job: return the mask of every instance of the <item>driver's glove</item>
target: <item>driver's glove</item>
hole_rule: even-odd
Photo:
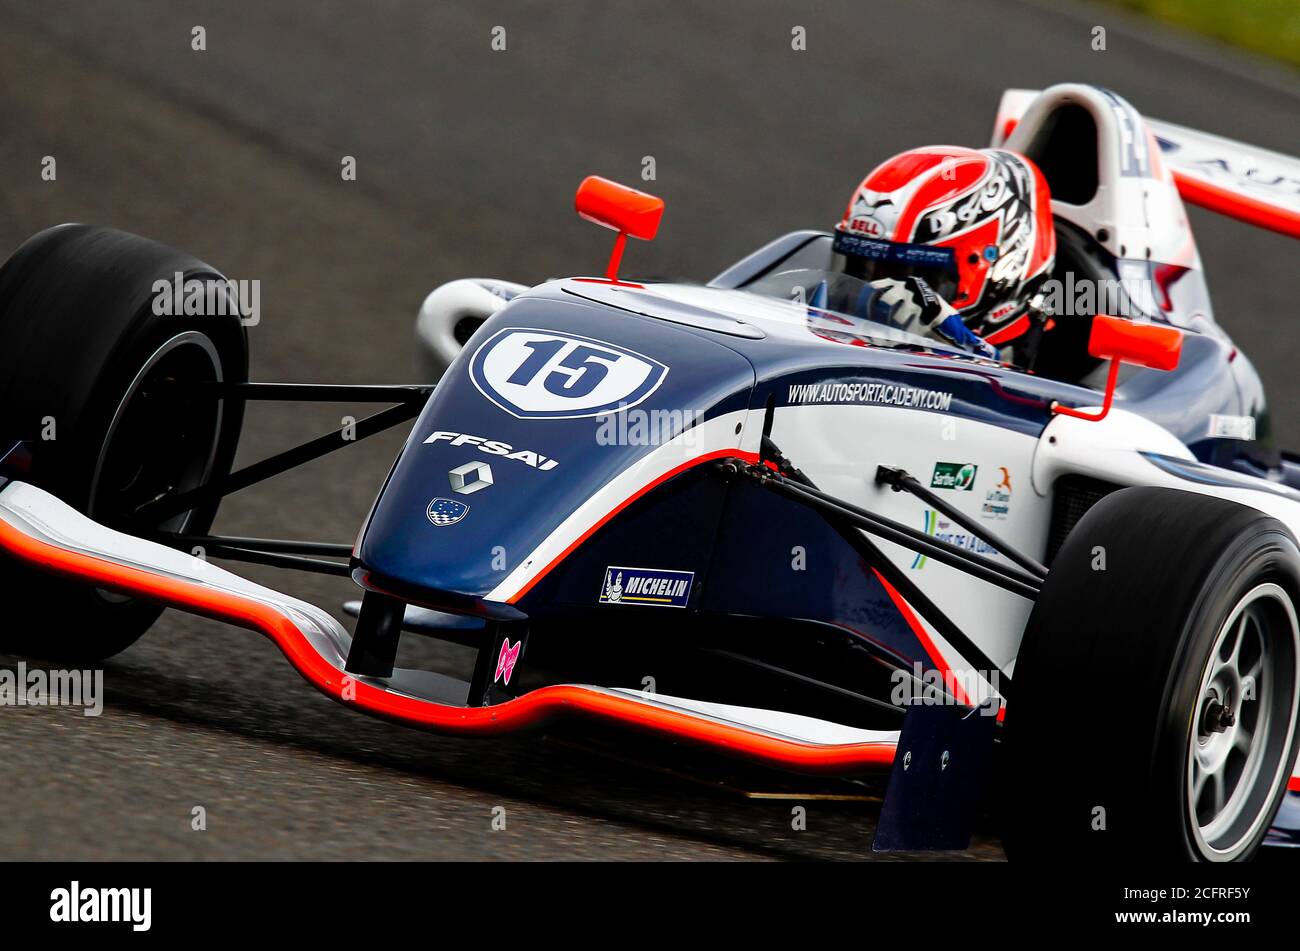
[[[922,278],[909,276],[901,279],[885,278],[870,283],[877,293],[872,304],[872,310],[883,310],[889,323],[905,331],[923,336],[934,336],[964,349],[992,359],[997,359],[997,351],[966,326],[957,311],[930,288]]]

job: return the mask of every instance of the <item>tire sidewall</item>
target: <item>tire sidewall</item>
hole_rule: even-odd
[[[199,333],[211,344],[218,358],[218,370],[226,382],[244,382],[247,378],[247,361],[242,339],[218,318],[192,318],[153,315],[148,303],[128,333],[112,351],[86,398],[84,414],[79,420],[67,454],[48,475],[61,499],[94,518],[91,494],[99,463],[107,452],[108,431],[140,369],[163,346],[184,333]],[[242,403],[225,400],[210,469],[213,473],[227,472],[232,464],[242,422]],[[191,513],[186,530],[198,534],[206,533],[215,516],[219,500]],[[225,280],[216,271],[198,271],[185,278]],[[235,327],[242,338],[243,327]]]
[[[1202,587],[1202,594],[1189,613],[1161,703],[1162,717],[1152,761],[1151,791],[1159,803],[1180,802],[1176,822],[1170,822],[1164,834],[1182,857],[1199,861],[1220,861],[1221,857],[1203,853],[1196,842],[1186,801],[1186,772],[1189,766],[1191,736],[1201,683],[1219,633],[1240,600],[1257,586],[1271,581],[1281,587],[1291,600],[1293,610],[1300,604],[1300,553],[1293,539],[1285,531],[1262,522],[1258,531],[1245,535],[1222,557]],[[1236,858],[1249,859],[1260,846],[1288,786],[1285,781],[1277,785],[1266,809],[1267,817],[1252,839],[1237,850]],[[1293,697],[1289,739],[1283,759],[1283,774],[1288,776],[1295,761],[1300,735],[1296,722],[1296,701]]]

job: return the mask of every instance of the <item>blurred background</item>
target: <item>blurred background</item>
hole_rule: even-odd
[[[664,197],[668,209],[657,241],[629,247],[625,270],[703,280],[781,232],[834,224],[857,181],[882,158],[920,144],[986,145],[1001,90],[1079,80],[1109,86],[1147,114],[1288,154],[1300,154],[1300,5],[1291,0],[1128,0],[1091,4],[1045,0],[826,0],[687,3],[276,0],[257,4],[159,0],[0,0],[0,256],[40,229],[69,219],[121,227],[191,251],[235,279],[262,281],[262,323],[250,331],[254,380],[412,382],[414,313],[431,287],[458,276],[498,277],[527,282],[602,269],[609,237],[572,214],[573,188],[589,172],[625,181]],[[108,710],[98,719],[59,709],[0,710],[0,749],[10,766],[0,820],[0,858],[646,858],[867,857],[875,803],[859,790],[790,787],[788,780],[699,763],[670,774],[644,764],[661,759],[536,738],[477,745],[432,738],[358,717],[311,693],[270,646],[249,634],[169,613],[147,637],[107,666]],[[1218,319],[1256,363],[1269,387],[1280,445],[1300,448],[1297,248],[1285,238],[1191,209]],[[225,533],[310,535],[350,542],[402,439],[401,432],[377,438],[229,499],[216,527]],[[245,462],[337,426],[349,407],[254,407],[241,457]],[[355,592],[346,581],[246,573],[333,609]],[[467,661],[449,648],[416,648],[450,670]],[[810,810],[807,832],[790,830],[791,795]],[[968,857],[998,858],[995,839],[982,834]],[[208,831],[190,830],[193,806],[208,810]],[[57,180],[41,180],[42,157],[56,157]],[[506,831],[490,830],[496,805],[510,816]],[[356,158],[356,181],[341,178],[344,156]],[[805,30],[806,50],[791,48],[794,28]],[[1105,27],[1105,50],[1094,49],[1094,27]]]

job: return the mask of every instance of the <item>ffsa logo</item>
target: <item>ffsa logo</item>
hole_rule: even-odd
[[[151,926],[151,908],[152,890],[148,888],[84,888],[74,879],[68,888],[56,888],[51,893],[50,920],[57,923],[72,923],[129,922],[135,932],[148,931]]]

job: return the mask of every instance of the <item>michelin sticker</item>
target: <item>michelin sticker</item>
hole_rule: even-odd
[[[670,570],[612,566],[607,568],[599,599],[601,604],[626,604],[685,608],[689,599],[694,572]]]

